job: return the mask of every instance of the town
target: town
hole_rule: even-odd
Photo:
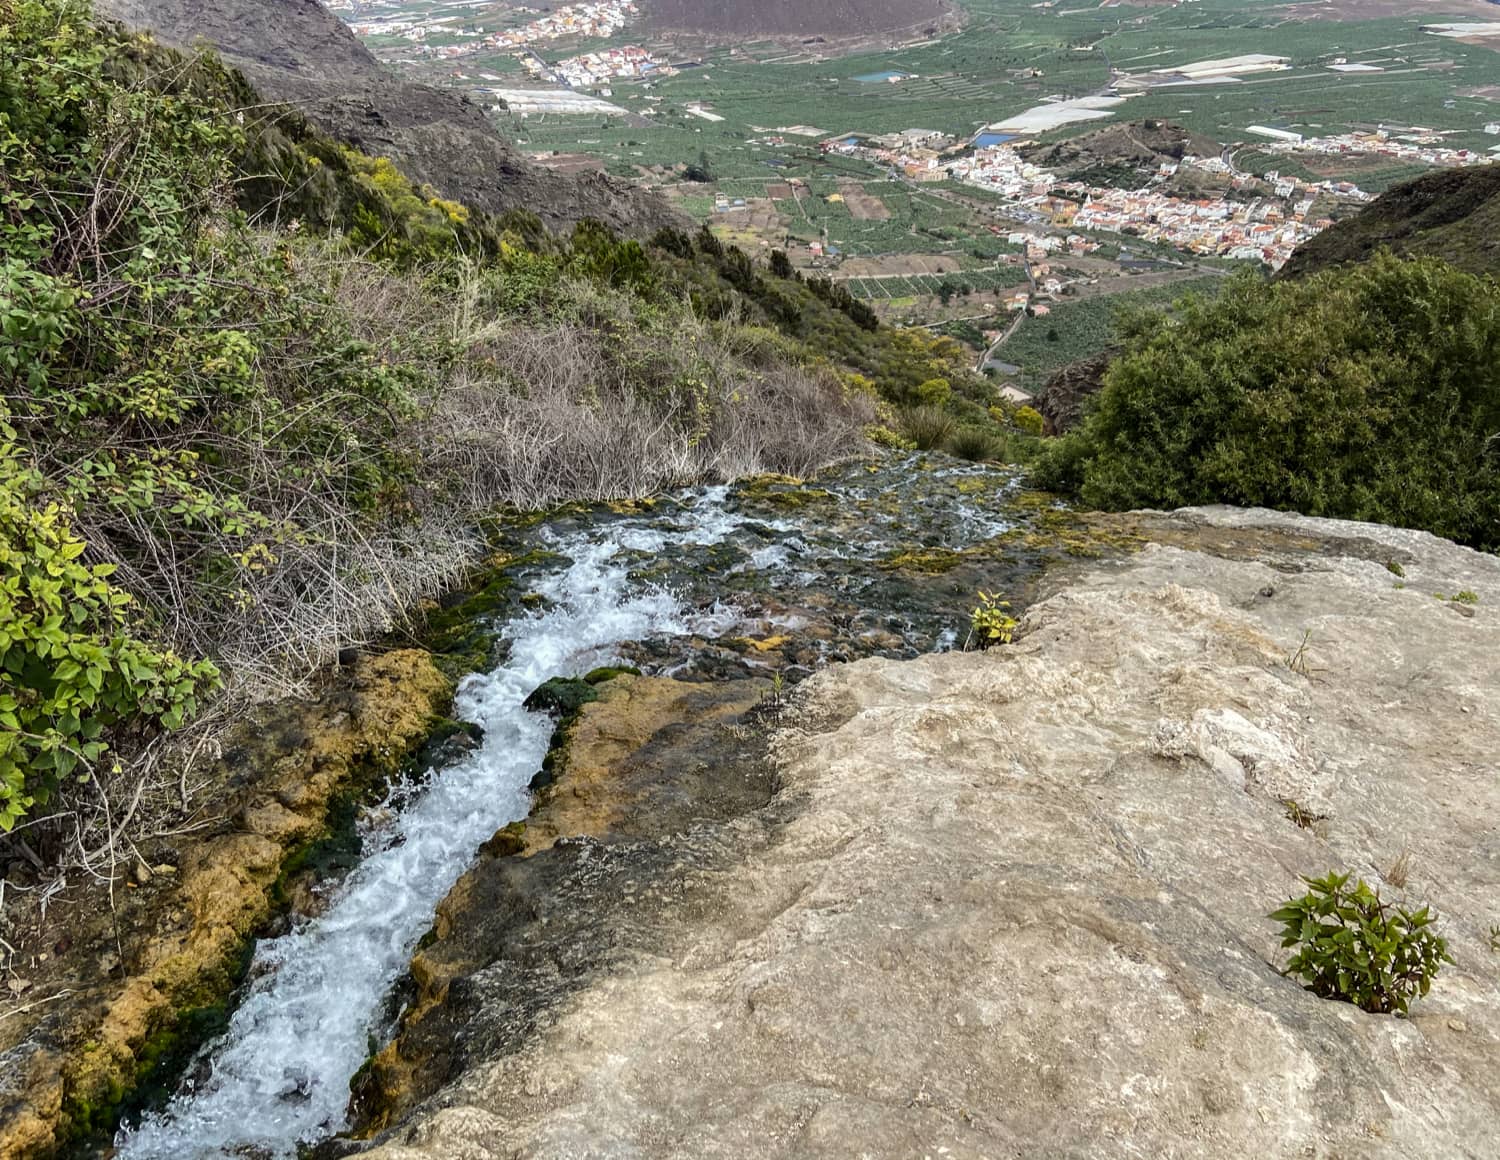
[[[354,33],[363,39],[398,36],[415,44],[417,54],[446,60],[486,52],[529,49],[532,45],[568,38],[604,39],[615,36],[639,15],[639,7],[631,0],[601,0],[564,6],[520,26],[492,31],[479,25],[478,13],[493,11],[492,4],[474,4],[475,14],[453,15],[451,5],[444,9],[444,15],[415,16],[398,4],[392,17],[365,19],[349,15],[355,8],[353,0],[329,0],[328,8],[343,12]]]
[[[1352,182],[1314,182],[1272,171],[1262,177],[1238,172],[1224,158],[1187,156],[1179,163],[1163,162],[1153,181],[1140,189],[1109,188],[1067,181],[1027,160],[1017,149],[1028,143],[1004,134],[986,132],[965,143],[937,131],[912,129],[875,138],[848,133],[823,141],[822,150],[865,160],[919,183],[957,181],[999,195],[1014,207],[1056,227],[1131,235],[1201,255],[1263,262],[1275,270],[1285,264],[1298,246],[1332,224],[1330,216],[1314,216],[1314,206],[1322,196],[1362,203],[1372,197]],[[1468,150],[1446,150],[1425,141],[1415,144],[1396,140],[1383,132],[1350,137],[1276,142],[1271,149],[1336,152],[1373,151],[1403,158],[1416,156],[1430,165],[1469,165],[1489,163],[1491,159]],[[1161,192],[1149,186],[1175,177],[1182,167],[1222,176],[1237,196],[1187,198]]]

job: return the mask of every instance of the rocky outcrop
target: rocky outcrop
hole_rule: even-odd
[[[1436,256],[1475,274],[1500,274],[1500,165],[1438,170],[1392,188],[1359,213],[1343,220],[1301,245],[1278,275],[1287,278],[1301,277],[1334,266],[1367,261],[1384,247],[1404,256]]]
[[[1119,353],[1119,349],[1109,349],[1065,366],[1051,377],[1037,397],[1035,405],[1043,417],[1046,435],[1060,435],[1070,430],[1082,420],[1088,402],[1103,389],[1105,374]]]
[[[381,64],[337,17],[316,0],[239,0],[211,3],[194,0],[101,0],[100,9],[131,27],[150,30],[167,44],[188,48],[204,43],[214,46],[268,98],[294,106],[320,128],[369,155],[392,158],[410,176],[471,207],[495,213],[525,208],[558,229],[591,217],[627,234],[646,235],[660,226],[681,224],[676,214],[659,198],[601,174],[565,175],[529,165],[495,129],[482,109],[456,94],[406,82]]]
[[[382,1160],[465,1157],[866,1157],[1048,1155],[1447,1157],[1493,1155],[1500,1107],[1500,962],[1489,932],[1500,919],[1500,561],[1420,534],[1270,513],[1213,509],[1106,521],[1150,542],[1130,557],[1075,565],[1026,615],[1016,644],[989,652],[835,666],[808,682],[776,744],[782,789],[762,807],[726,818],[684,816],[681,832],[652,841],[560,842],[548,852],[567,866],[498,923],[463,991],[478,1023],[512,1033],[469,1042],[464,1071],[378,1144]],[[1456,961],[1403,1020],[1316,998],[1280,974],[1276,926],[1265,917],[1310,874],[1351,869],[1392,897],[1433,904]],[[518,1018],[515,978],[541,996]],[[522,878],[538,856],[508,860]]]
[[[52,1155],[62,1146],[110,1129],[116,1114],[143,1086],[168,1080],[173,1058],[188,1050],[221,1016],[250,944],[315,843],[326,835],[329,805],[364,779],[392,773],[447,707],[453,688],[424,651],[406,650],[361,659],[320,698],[266,707],[225,739],[224,752],[199,795],[223,805],[222,813],[135,852],[147,861],[123,869],[111,892],[105,884],[64,891],[22,949],[47,982],[0,1009],[0,1156],[17,1160]]]

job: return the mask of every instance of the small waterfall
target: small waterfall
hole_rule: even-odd
[[[666,502],[655,515],[560,523],[568,531],[540,530],[540,545],[559,556],[555,570],[529,581],[547,610],[519,617],[502,629],[511,651],[500,669],[468,678],[459,690],[456,713],[485,730],[481,747],[402,792],[406,805],[367,837],[363,862],[338,886],[329,908],[281,937],[260,942],[246,990],[225,1034],[204,1048],[194,1075],[163,1109],[120,1131],[116,1142],[121,1160],[282,1160],[345,1129],[350,1079],[366,1058],[371,1037],[384,1033],[380,1013],[440,902],[493,832],[530,812],[529,781],[541,766],[551,737],[551,721],[523,709],[524,698],[551,677],[578,675],[614,660],[625,643],[692,636],[711,641],[745,632],[750,620],[734,603],[746,591],[793,605],[817,591],[824,601],[856,600],[860,624],[847,617],[845,631],[899,628],[905,650],[952,647],[966,599],[946,576],[923,577],[894,573],[883,563],[895,552],[920,546],[962,549],[984,543],[1016,526],[1002,502],[974,502],[971,484],[996,485],[995,495],[1014,489],[1013,478],[981,466],[952,463],[926,470],[910,461],[891,461],[880,467],[856,465],[823,481],[820,506],[793,514],[728,487],[700,489]],[[777,611],[757,618],[794,632],[802,621],[796,612]],[[666,584],[631,578],[633,568],[651,572],[666,565]]]
[[[681,529],[663,530],[619,524],[558,539],[550,547],[573,562],[537,585],[550,610],[507,625],[511,654],[503,668],[467,679],[458,693],[457,713],[485,730],[481,748],[451,767],[431,772],[409,806],[367,844],[367,854],[324,914],[258,946],[252,982],[225,1035],[207,1048],[208,1078],[178,1093],[164,1110],[121,1132],[117,1144],[122,1160],[191,1160],[232,1155],[295,1156],[298,1143],[320,1140],[344,1129],[350,1080],[365,1058],[383,1000],[405,969],[438,904],[487,838],[529,812],[528,782],[543,763],[553,726],[546,718],[523,710],[524,698],[551,677],[580,674],[611,659],[619,643],[662,635],[723,632],[736,618],[729,608],[693,614],[665,589],[632,585],[621,553],[670,551],[674,545],[716,545],[745,521],[723,510],[724,489],[710,489],[684,511]]]

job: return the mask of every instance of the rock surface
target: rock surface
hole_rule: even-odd
[[[382,1160],[585,1157],[1494,1156],[1500,1113],[1500,961],[1488,934],[1500,915],[1500,562],[1421,534],[1266,513],[1208,510],[1117,519],[1154,542],[1127,559],[1086,564],[1028,611],[1018,643],[1004,650],[836,666],[806,684],[796,720],[778,738],[782,790],[764,807],[733,819],[702,821],[630,864],[626,846],[573,848],[576,872],[557,883],[541,922],[589,902],[589,940],[618,948],[586,962],[521,1036],[495,1046],[379,1145]],[[1279,974],[1276,928],[1264,915],[1299,888],[1298,875],[1352,869],[1394,898],[1433,903],[1455,959],[1408,1020],[1375,1016],[1315,997]],[[1284,798],[1327,818],[1309,830],[1293,824]]]

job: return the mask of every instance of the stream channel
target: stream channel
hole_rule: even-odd
[[[360,825],[361,860],[344,878],[324,884],[326,904],[260,941],[226,1032],[202,1048],[170,1102],[120,1130],[115,1142],[121,1160],[289,1157],[346,1129],[351,1077],[390,1032],[389,998],[442,899],[488,837],[530,812],[530,782],[547,754],[553,724],[522,704],[542,682],[612,664],[632,664],[648,674],[700,681],[779,673],[791,683],[826,665],[873,655],[904,657],[962,645],[976,589],[1002,590],[1022,600],[1053,554],[1064,514],[1003,470],[915,455],[849,464],[808,485],[773,478],[685,491],[648,504],[578,508],[506,532],[508,600],[488,615],[488,667],[461,682],[455,713],[484,730],[481,744],[400,787]]]

